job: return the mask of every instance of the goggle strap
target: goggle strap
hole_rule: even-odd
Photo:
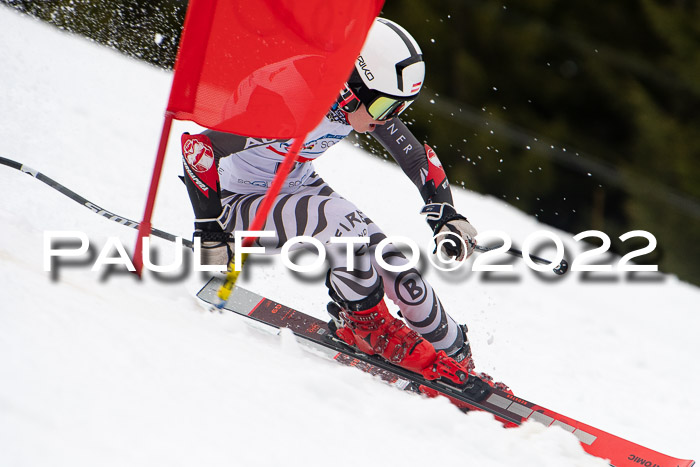
[[[360,101],[350,88],[346,85],[340,94],[341,101],[338,103],[339,107],[347,112],[351,113],[355,111],[359,108]]]

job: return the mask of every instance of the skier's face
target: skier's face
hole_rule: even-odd
[[[377,125],[383,125],[387,122],[373,119],[368,113],[364,104],[361,104],[359,108],[354,112],[348,114],[348,121],[356,132],[363,133],[374,131]]]

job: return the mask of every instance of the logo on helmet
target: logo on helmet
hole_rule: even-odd
[[[361,55],[359,56],[358,57],[358,63],[363,71],[368,81],[372,81],[374,79],[374,75],[372,73],[368,68],[366,63]]]

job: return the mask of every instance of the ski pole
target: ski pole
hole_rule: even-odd
[[[558,275],[563,275],[568,271],[569,265],[566,259],[562,259],[560,263],[554,269],[553,267],[553,272]],[[549,265],[553,264],[553,262],[537,256],[530,254],[529,256],[532,261],[536,263]],[[524,258],[523,252],[515,248],[511,248],[505,252],[513,256]],[[476,245],[475,250],[482,252],[487,252],[496,250],[501,247],[485,247],[480,245]]]
[[[0,156],[0,164],[10,167],[27,174],[37,179],[93,212],[119,224],[133,229],[138,230],[140,223],[109,211],[97,205],[40,172],[21,163]],[[152,227],[151,234],[157,237],[173,242],[177,240],[177,236],[167,232]],[[553,271],[558,275],[563,275],[568,271],[569,265],[564,258],[560,263]],[[550,264],[552,262],[534,255],[529,255],[532,260],[540,264]],[[523,257],[522,251],[511,247],[506,253],[518,257]],[[482,252],[494,251],[497,247],[492,248],[476,245],[475,250]],[[191,249],[194,247],[193,241],[183,238],[182,243],[184,247]],[[237,274],[231,277],[231,289],[239,274]]]
[[[99,215],[125,226],[138,230],[140,226],[140,223],[114,213],[103,208],[90,201],[40,172],[16,161],[2,157],[0,157],[0,164],[10,167],[29,175],[35,178]],[[152,227],[151,234],[158,237],[172,242],[176,241],[178,237],[172,234]],[[192,241],[183,238],[183,246],[191,249],[194,246]]]

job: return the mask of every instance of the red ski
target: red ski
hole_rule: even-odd
[[[558,426],[577,437],[585,451],[594,456],[608,460],[615,467],[692,467],[696,462],[671,457],[570,418],[511,394],[495,389],[472,375],[466,385],[461,387],[434,380],[428,380],[417,374],[393,365],[378,357],[364,354],[347,345],[332,335],[326,322],[285,306],[241,288],[236,287],[224,308],[246,317],[276,328],[287,328],[300,338],[301,343],[310,346],[342,364],[354,367],[377,376],[387,383],[400,389],[435,396],[444,396],[462,410],[482,410],[490,413],[507,427],[516,427],[527,421],[533,421],[549,426]],[[223,280],[213,277],[198,293],[199,298],[209,304],[217,303],[217,292]]]

